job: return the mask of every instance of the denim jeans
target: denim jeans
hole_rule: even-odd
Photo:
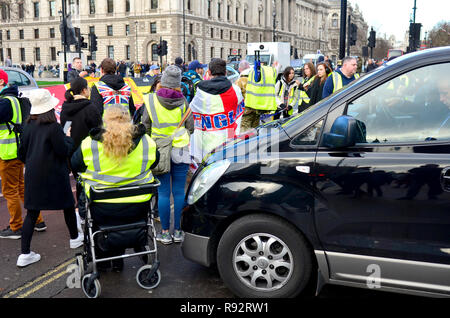
[[[185,205],[185,186],[189,164],[176,164],[171,161],[171,171],[165,174],[156,176],[162,182],[158,190],[158,207],[162,228],[164,230],[170,230],[170,199],[172,193],[174,202],[174,230],[180,230],[180,224],[181,212]]]

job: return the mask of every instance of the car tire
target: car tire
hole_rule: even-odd
[[[238,297],[251,298],[283,298],[294,297],[304,291],[310,280],[313,269],[311,252],[302,234],[293,226],[287,222],[277,217],[268,215],[248,215],[233,222],[225,231],[220,240],[217,251],[217,262],[219,273],[226,286]]]

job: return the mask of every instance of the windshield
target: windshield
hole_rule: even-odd
[[[266,65],[270,65],[270,55],[260,55],[260,61],[266,64]],[[247,55],[247,57],[246,58],[249,63],[250,64],[254,64],[255,60],[255,55]]]

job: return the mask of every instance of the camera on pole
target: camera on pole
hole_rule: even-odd
[[[351,23],[350,28],[350,45],[352,46],[356,45],[357,37],[357,25],[353,23]]]

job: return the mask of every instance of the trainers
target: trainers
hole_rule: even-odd
[[[41,222],[37,224],[36,224],[34,228],[35,231],[40,232],[45,231],[47,228],[46,224],[44,223],[46,222]]]
[[[83,234],[79,232],[78,235],[79,236],[75,239],[70,239],[70,247],[71,249],[75,249],[83,245],[84,240],[84,236]]]
[[[156,239],[158,241],[164,244],[168,245],[173,243],[172,238],[169,232],[164,232],[166,233],[161,233],[157,234]]]
[[[173,235],[172,236],[173,240],[175,243],[179,243],[183,241],[183,232],[180,230],[175,230]]]
[[[19,267],[24,267],[36,262],[38,262],[40,259],[41,258],[39,254],[34,253],[31,250],[29,254],[22,254],[18,257],[17,264],[15,264]]]
[[[22,234],[22,229],[18,229],[17,231],[13,231],[9,225],[7,228],[1,231],[0,232],[0,238],[15,239],[20,239]]]

